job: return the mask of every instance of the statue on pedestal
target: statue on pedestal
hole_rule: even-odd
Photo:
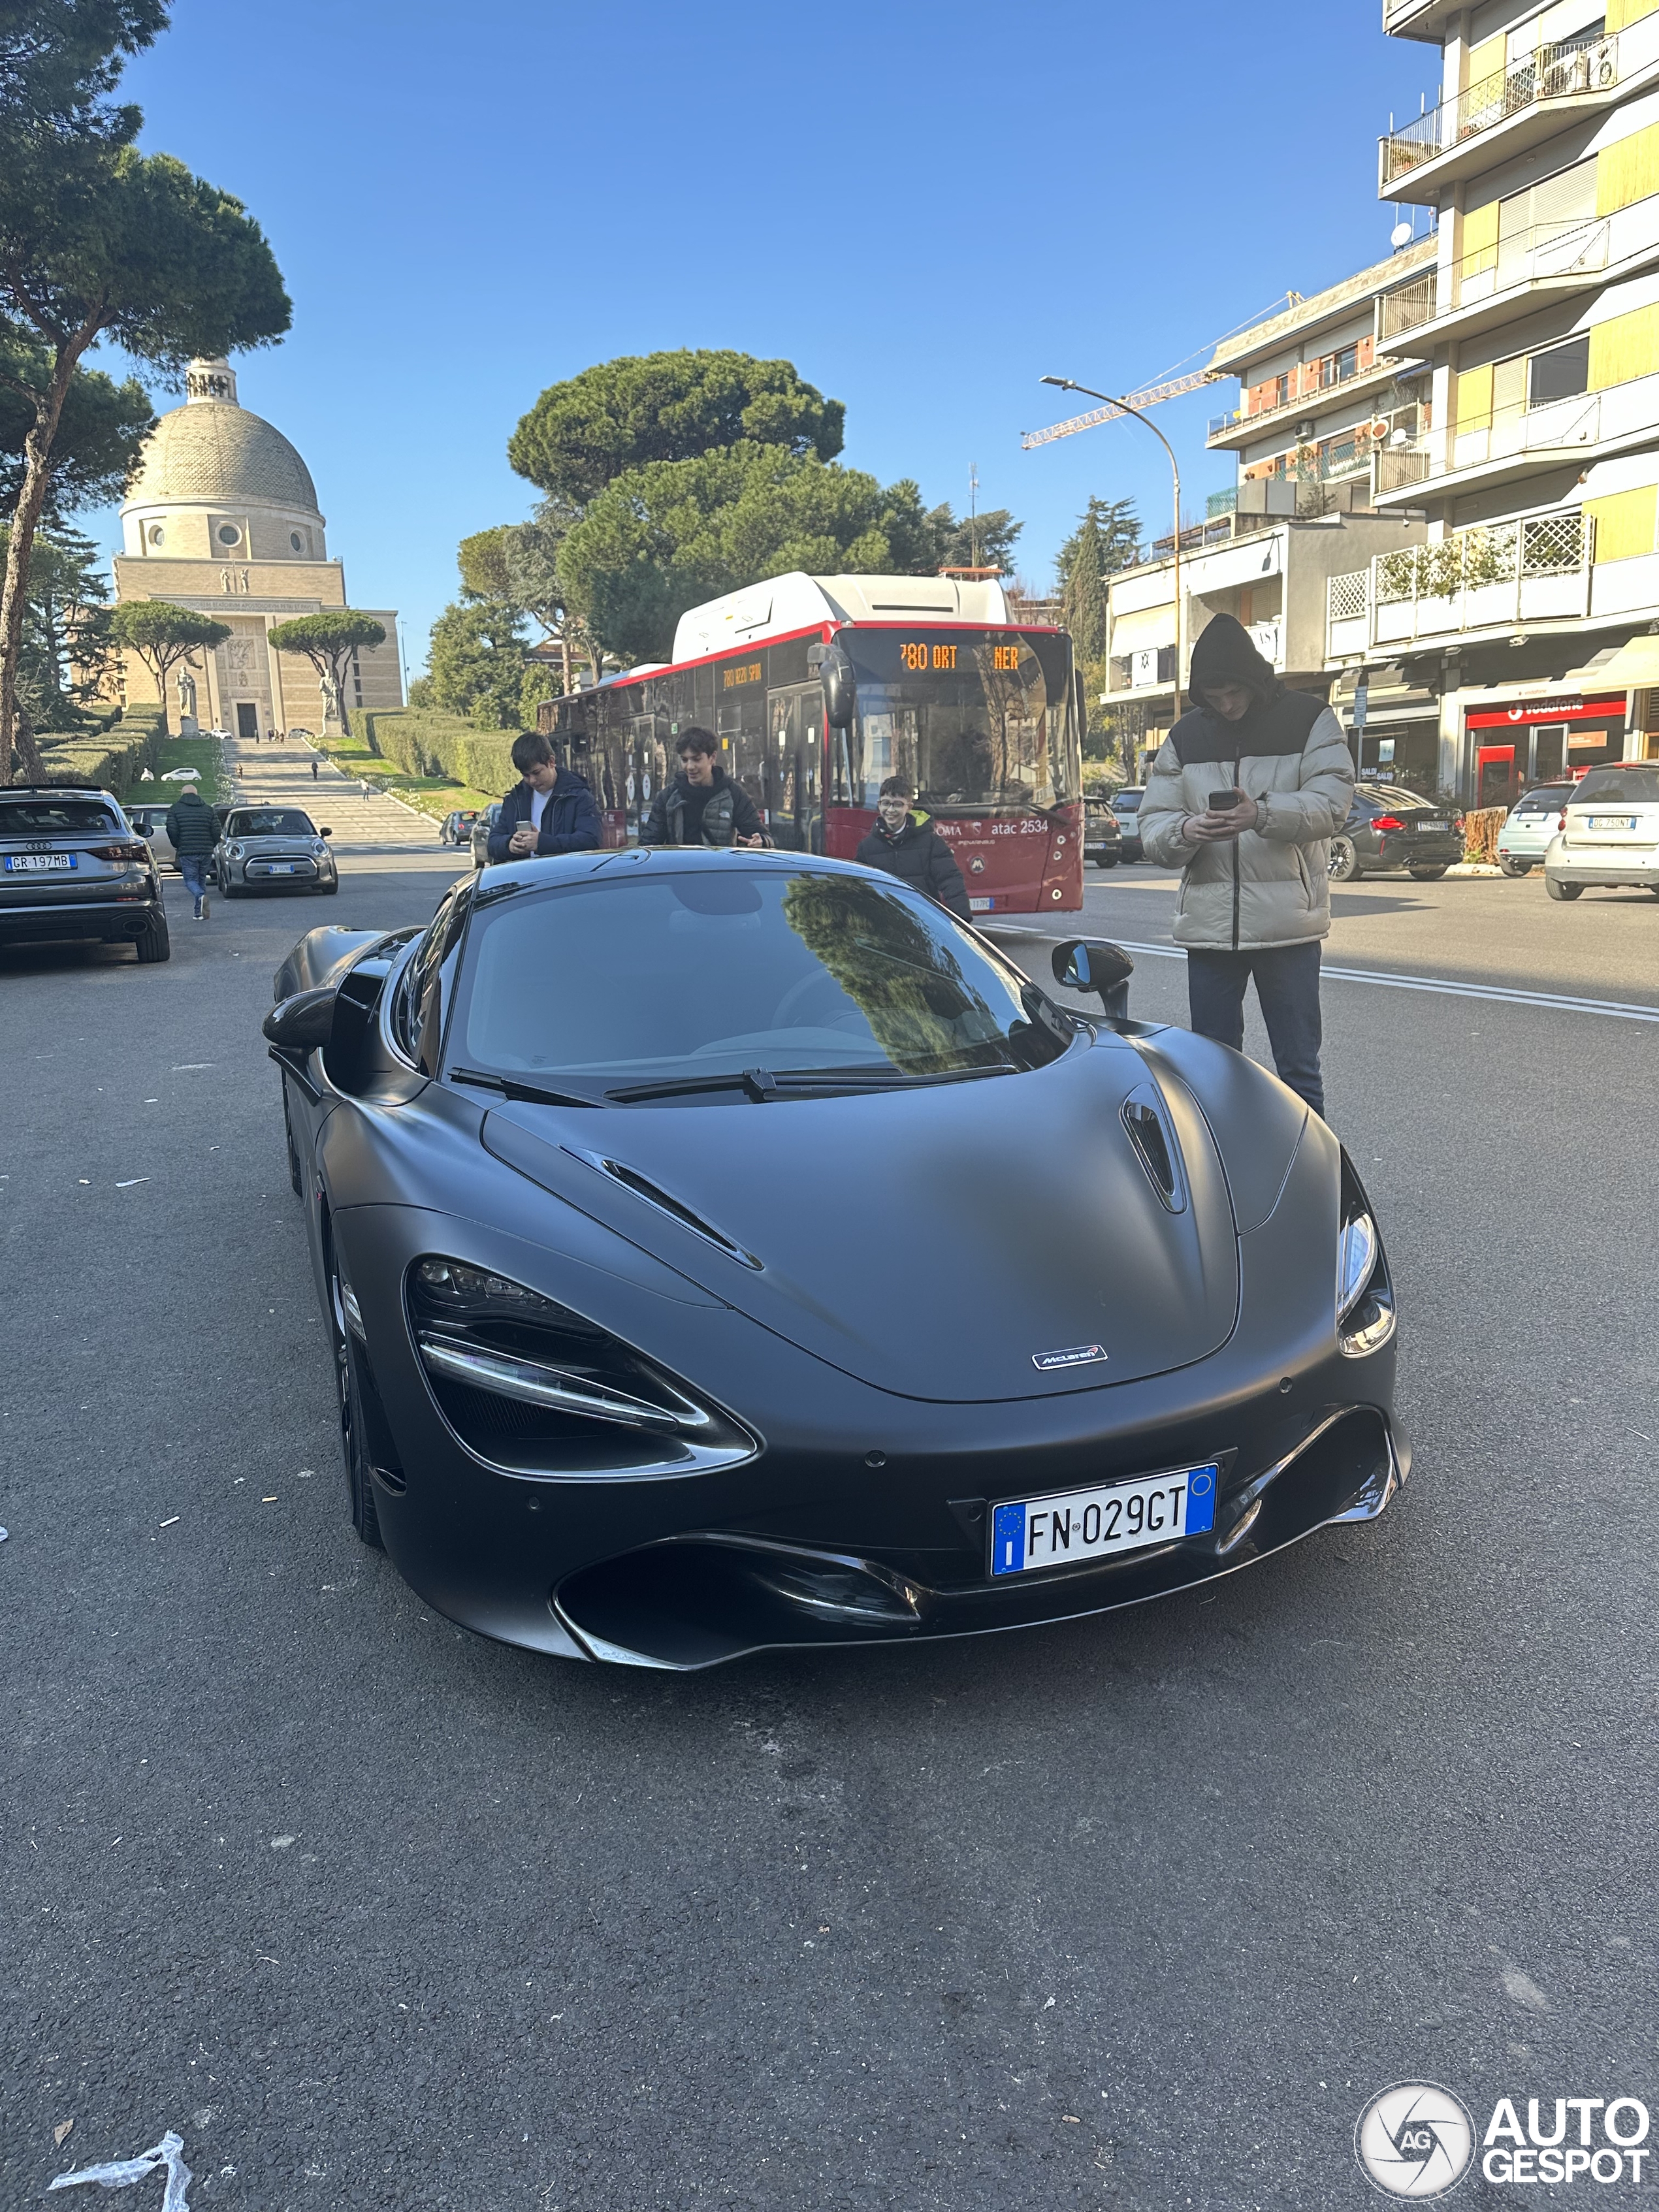
[[[198,695],[196,681],[188,662],[179,664],[177,678],[177,685],[179,711],[179,734],[184,737],[197,734],[199,726],[197,719]]]

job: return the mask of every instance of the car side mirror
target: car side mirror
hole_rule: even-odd
[[[327,1045],[332,1036],[337,985],[331,984],[295,994],[282,1001],[263,1019],[262,1032],[268,1042],[279,1052],[302,1054]]]
[[[1064,987],[1078,992],[1092,992],[1099,996],[1107,1018],[1127,1018],[1128,1012],[1128,981],[1133,972],[1133,961],[1121,947],[1107,940],[1063,940],[1054,947],[1051,964],[1055,981]]]
[[[318,832],[319,837],[325,839],[331,837],[332,832],[331,828],[327,826],[320,826]]]
[[[823,692],[826,720],[831,727],[845,729],[852,724],[856,707],[856,683],[852,664],[844,648],[836,643],[827,648],[818,671]]]

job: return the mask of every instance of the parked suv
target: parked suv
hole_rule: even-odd
[[[1554,782],[1538,787],[1524,793],[1511,811],[1498,834],[1496,848],[1498,864],[1503,873],[1512,878],[1522,877],[1543,860],[1547,847],[1561,827],[1563,812],[1577,787],[1572,782]]]
[[[1406,869],[1419,881],[1443,878],[1450,866],[1462,860],[1464,847],[1462,815],[1432,803],[1405,787],[1362,782],[1356,786],[1352,805],[1342,830],[1329,842],[1329,876],[1334,882],[1351,882],[1375,871]]]
[[[1144,855],[1139,828],[1139,812],[1145,796],[1145,787],[1125,786],[1115,794],[1111,805],[1119,823],[1121,836],[1120,857],[1126,863],[1140,860]]]
[[[132,944],[141,963],[167,961],[170,945],[159,872],[150,848],[132,829],[113,796],[97,787],[0,787],[0,942],[11,944],[70,939]]]
[[[489,834],[498,822],[501,810],[501,802],[496,801],[489,805],[473,821],[470,833],[471,855],[474,870],[481,870],[489,864],[488,843]]]
[[[1576,900],[1586,886],[1644,888],[1659,897],[1659,762],[1625,762],[1592,769],[1576,787],[1562,817],[1563,828],[1547,847],[1544,864],[1547,891],[1553,900]]]

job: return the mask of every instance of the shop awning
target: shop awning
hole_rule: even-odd
[[[1566,671],[1563,682],[1589,690],[1638,690],[1659,687],[1659,636],[1643,635],[1632,638],[1607,659]]]

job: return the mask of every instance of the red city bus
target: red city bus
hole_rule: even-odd
[[[633,843],[653,797],[676,770],[675,738],[695,724],[716,735],[722,765],[751,797],[775,846],[850,860],[875,821],[875,797],[884,776],[902,772],[917,787],[917,802],[954,850],[976,914],[1079,910],[1082,904],[1081,719],[1069,636],[1052,626],[1011,623],[1000,586],[940,577],[811,577],[794,573],[692,609],[678,622],[672,663],[646,665],[543,706],[539,720],[565,762],[586,778],[604,813],[607,846]],[[844,727],[830,724],[821,669],[838,649],[850,665],[854,694]]]

